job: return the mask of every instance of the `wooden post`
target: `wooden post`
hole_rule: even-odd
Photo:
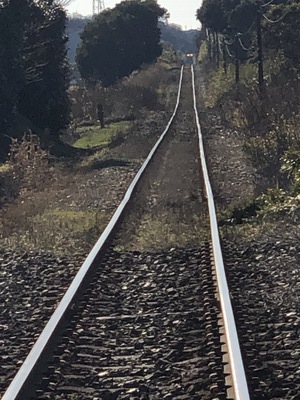
[[[258,56],[258,74],[259,90],[262,95],[265,91],[264,76],[263,53],[262,46],[262,30],[261,26],[262,12],[260,7],[258,7],[257,18],[257,36]]]
[[[227,58],[226,45],[224,37],[222,40],[222,45],[223,61],[223,66],[224,72],[227,76]]]
[[[234,48],[235,50],[235,82],[238,83],[240,79],[239,68],[238,48],[238,37],[236,33],[235,38]]]

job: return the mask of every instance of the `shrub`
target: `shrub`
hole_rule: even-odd
[[[10,158],[10,162],[14,179],[23,190],[30,189],[36,189],[50,179],[49,158],[49,153],[41,148],[39,138],[30,132],[24,135],[22,141],[13,140],[11,147]]]
[[[0,172],[0,206],[6,203],[7,202],[12,200],[17,197],[18,194],[20,189],[19,185],[14,178],[14,176],[13,171],[11,167],[8,163],[1,165]]]
[[[298,149],[291,148],[284,153],[282,157],[282,162],[281,171],[285,173],[287,173],[288,177],[291,181],[293,191],[297,194],[300,192],[300,151],[299,147]]]

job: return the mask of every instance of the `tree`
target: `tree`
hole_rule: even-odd
[[[91,81],[100,81],[104,86],[108,86],[114,83],[121,78],[127,76],[133,71],[139,68],[145,63],[151,63],[161,55],[162,49],[160,42],[160,32],[158,26],[158,19],[164,15],[166,10],[158,6],[157,2],[153,0],[131,0],[120,2],[114,9],[104,11],[87,24],[81,36],[81,43],[77,51],[77,62],[79,70],[83,79]]]
[[[202,6],[197,11],[197,17],[200,22],[207,28],[214,32],[219,33],[223,32],[226,28],[228,24],[226,16],[224,10],[223,4],[221,0],[204,0]]]
[[[64,128],[69,122],[69,102],[67,94],[68,82],[68,67],[66,59],[66,45],[67,39],[64,34],[66,22],[66,16],[61,7],[52,0],[40,0],[30,4],[28,16],[26,23],[23,48],[24,68],[26,79],[25,84],[19,94],[18,108],[20,113],[31,121],[38,127],[42,129],[47,129],[51,134],[58,135],[60,130]]]
[[[0,133],[5,133],[12,120],[17,99],[19,87],[23,84],[24,76],[22,69],[22,58],[21,53],[23,37],[24,17],[24,3],[16,1],[4,1],[0,6]]]
[[[66,39],[64,33],[66,21],[66,16],[62,7],[54,0],[2,0],[0,4],[0,113],[1,159],[8,150],[9,146],[9,140],[3,139],[12,136],[21,136],[27,128],[41,132],[46,130],[58,136],[59,130],[67,126],[69,115],[69,102],[67,94],[68,82],[68,68],[66,60]]]
[[[280,4],[271,8],[266,17],[264,27],[264,33],[265,45],[267,48],[282,52],[285,57],[293,63],[295,67],[299,69],[300,55],[300,31],[299,27],[300,9],[300,4],[297,2],[292,2],[289,4]]]
[[[4,159],[9,149],[10,141],[7,133],[14,120],[16,112],[16,106],[19,89],[23,84],[24,80],[24,76],[22,68],[22,58],[21,53],[23,36],[24,18],[24,3],[17,0],[0,2],[0,159]]]
[[[199,20],[207,30],[208,36],[208,50],[210,59],[216,61],[218,67],[219,66],[220,56],[220,52],[219,33],[224,32],[227,27],[227,19],[224,10],[222,0],[204,0],[201,8],[197,10],[197,17]]]
[[[248,49],[251,43],[252,35],[251,29],[255,24],[258,14],[258,7],[257,0],[204,0],[202,6],[197,12],[197,16],[201,23],[207,28],[208,36],[208,51],[210,59],[216,61],[217,67],[220,65],[220,35],[221,37],[223,60],[223,67],[226,74],[227,72],[227,52],[233,58],[235,65],[235,81],[239,82],[239,75],[240,63],[245,61],[249,58]]]

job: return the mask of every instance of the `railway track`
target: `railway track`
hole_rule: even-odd
[[[131,185],[113,219],[90,254],[15,378],[3,396],[3,400],[25,399],[94,399],[249,399],[225,277],[214,212],[214,205],[206,167],[202,162],[203,173],[195,167],[198,160],[198,142],[203,162],[204,156],[201,134],[198,139],[195,132],[201,132],[197,115],[194,79],[186,69],[182,76],[176,110],[163,135]],[[176,233],[183,237],[182,248],[174,247]],[[254,398],[263,399],[263,394],[252,383]],[[140,242],[149,245],[149,251],[138,251]],[[153,251],[151,244],[157,247],[162,240],[161,248],[166,250]],[[153,223],[156,227],[154,239],[149,232]],[[252,380],[251,367],[248,371],[248,379]],[[208,235],[209,225],[212,232],[212,241]],[[244,349],[249,349],[249,343],[244,343]],[[240,320],[242,311],[238,310]],[[172,222],[167,229],[168,221]]]

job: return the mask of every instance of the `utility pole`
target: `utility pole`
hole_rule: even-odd
[[[235,82],[238,83],[240,79],[240,68],[239,53],[238,51],[239,47],[238,38],[238,34],[235,35],[234,48],[235,66]]]
[[[223,61],[223,66],[224,72],[227,76],[227,60],[226,47],[226,43],[224,37],[222,39],[222,45]]]
[[[93,15],[98,14],[105,9],[104,0],[93,0]]]
[[[264,80],[263,58],[262,41],[262,29],[261,25],[262,13],[261,7],[258,6],[257,19],[257,36],[258,56],[258,73],[259,89],[261,94],[263,94],[265,89]]]

